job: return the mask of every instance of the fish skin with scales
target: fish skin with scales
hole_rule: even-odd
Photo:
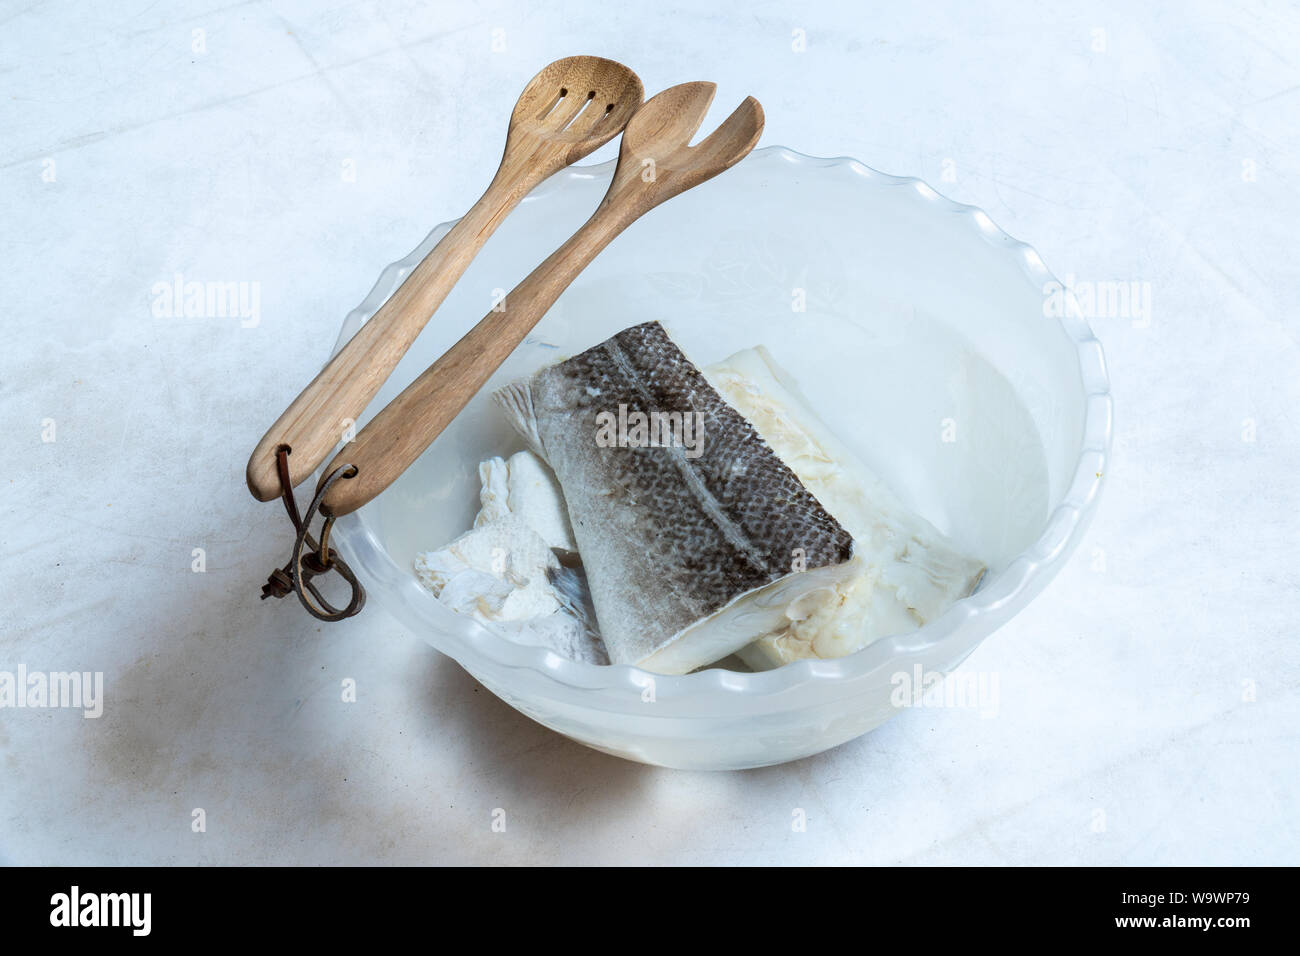
[[[656,321],[631,327],[580,354],[506,386],[495,394],[508,419],[559,477],[573,532],[588,576],[599,627],[612,661],[670,674],[685,673],[725,657],[788,620],[790,610],[809,615],[835,597],[835,586],[856,573],[853,537],[819,502],[741,414],[723,399]],[[701,415],[703,447],[691,458],[683,447],[608,446],[597,443],[600,413],[614,413],[620,404],[639,411]]]

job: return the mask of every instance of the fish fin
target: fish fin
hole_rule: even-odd
[[[598,630],[596,616],[585,571],[580,561],[575,561],[576,552],[563,552],[568,558],[568,563],[562,563],[557,567],[548,567],[546,572],[548,581],[552,586],[563,608],[579,622],[585,635],[594,645],[598,645],[602,654],[606,653],[603,641]],[[561,549],[552,549],[560,561],[564,562],[566,558],[561,556]]]
[[[493,396],[514,428],[520,433],[532,450],[544,460],[548,460],[538,428],[538,420],[534,410],[531,383],[527,380],[512,382],[498,389]]]

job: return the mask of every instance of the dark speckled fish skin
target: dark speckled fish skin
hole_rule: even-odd
[[[558,474],[591,584],[598,622],[615,663],[636,662],[686,628],[746,594],[792,574],[798,548],[807,570],[846,563],[852,555],[852,538],[765,443],[750,423],[724,401],[655,321],[629,328],[591,349],[497,393],[513,422]],[[703,452],[690,459],[681,447],[600,447],[596,440],[600,412],[616,413],[621,403],[630,411],[700,413],[703,417]],[[637,634],[610,633],[635,627]]]

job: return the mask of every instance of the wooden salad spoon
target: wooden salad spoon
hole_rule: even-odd
[[[414,269],[406,280],[304,389],[259,442],[248,463],[246,477],[250,492],[264,502],[282,495],[277,454],[287,446],[291,487],[306,479],[332,451],[381,386],[499,223],[541,181],[588,155],[622,131],[643,100],[643,84],[632,71],[617,62],[593,56],[575,56],[552,62],[531,80],[519,98],[511,116],[504,154],[498,170],[484,194]]]
[[[654,207],[726,170],[750,153],[761,135],[764,119],[760,104],[749,96],[714,132],[694,146],[688,145],[704,119],[715,93],[714,83],[696,82],[675,86],[656,95],[637,111],[624,130],[618,162],[609,189],[593,216],[506,297],[504,310],[490,312],[363,428],[336,456],[322,474],[326,478],[347,463],[356,470],[333,482],[321,500],[321,512],[333,518],[354,511],[382,492],[429,446],[545,314],[571,282],[623,229]]]

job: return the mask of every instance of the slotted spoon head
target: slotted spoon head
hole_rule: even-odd
[[[545,154],[545,160],[562,168],[586,156],[620,133],[642,104],[644,91],[640,79],[627,67],[614,61],[592,56],[574,56],[555,61],[544,68],[527,84],[512,113],[503,166],[515,156]]]
[[[689,145],[707,114],[717,88],[712,82],[697,81],[674,86],[654,96],[637,111],[624,131],[619,160],[610,192],[611,196],[624,189],[635,189],[646,195],[643,201],[656,205],[720,173],[745,157],[757,144],[764,126],[764,112],[756,99],[748,96],[717,129],[695,145]]]

